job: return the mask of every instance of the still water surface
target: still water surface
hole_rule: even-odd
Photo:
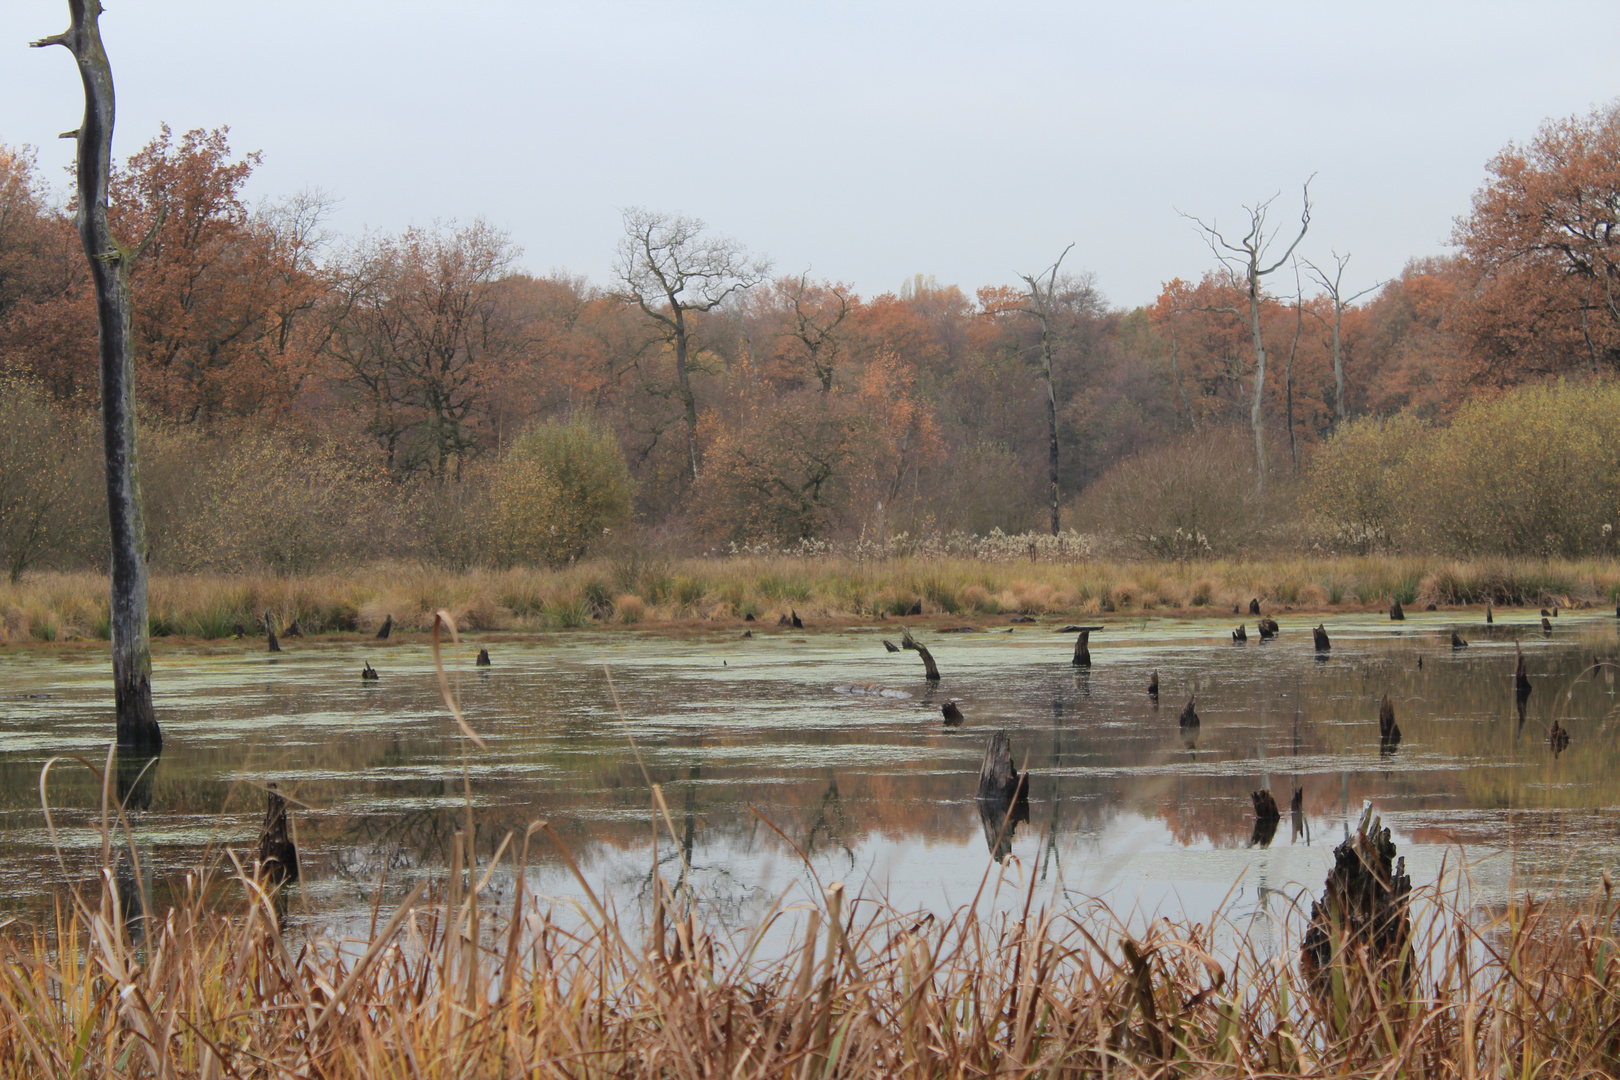
[[[485,638],[495,665],[475,671],[468,649],[459,683],[464,712],[489,745],[466,759],[481,859],[507,831],[543,817],[561,832],[593,883],[625,911],[646,901],[653,854],[648,776],[663,787],[696,892],[709,917],[742,927],[795,887],[837,879],[906,908],[942,911],[969,900],[994,862],[973,793],[988,735],[1008,728],[1016,758],[1033,772],[1029,823],[1018,826],[1005,868],[1063,901],[1105,900],[1117,910],[1205,916],[1222,902],[1236,916],[1320,885],[1332,852],[1369,798],[1385,817],[1419,886],[1467,853],[1477,901],[1520,889],[1589,888],[1620,856],[1620,752],[1616,752],[1614,668],[1588,672],[1594,657],[1616,653],[1616,621],[1569,611],[1544,635],[1534,612],[1500,612],[1492,629],[1465,614],[1330,617],[1331,653],[1314,653],[1307,618],[1284,615],[1278,640],[1232,643],[1232,619],[1116,621],[1092,636],[1093,668],[1071,666],[1072,638],[1046,623],[957,634],[919,628],[945,676],[930,688],[915,653],[883,650],[883,624],[723,631],[688,638],[632,631]],[[411,641],[291,644],[277,657],[246,643],[159,650],[154,678],[167,749],[150,773],[150,803],[135,816],[137,841],[159,895],[210,845],[248,850],[256,839],[267,780],[293,796],[304,877],[295,907],[326,921],[358,917],[445,865],[450,835],[465,822],[461,745],[438,694],[428,645]],[[66,869],[56,861],[39,803],[39,769],[56,754],[103,761],[112,724],[105,658],[97,652],[0,651],[0,914],[38,915],[54,887],[94,865],[97,785],[83,765],[58,763],[49,784]],[[580,890],[541,836],[530,888],[566,900]],[[1249,792],[1270,787],[1285,814],[1273,840],[1257,844]],[[1405,738],[1393,753],[1381,753],[1376,715],[1387,692]],[[1512,686],[1517,641],[1534,687],[1520,722]],[[1193,693],[1203,723],[1190,741],[1175,718]],[[658,846],[666,878],[679,878],[681,854],[665,835]],[[1557,757],[1545,737],[1555,717],[1573,736]],[[849,683],[876,683],[909,696],[843,693]],[[966,721],[945,726],[939,704],[956,699]],[[1303,789],[1303,820],[1289,820],[1289,795]],[[381,671],[377,684],[358,679],[363,660]],[[1157,705],[1145,691],[1155,669],[1163,689]],[[1471,646],[1449,647],[1454,625]]]

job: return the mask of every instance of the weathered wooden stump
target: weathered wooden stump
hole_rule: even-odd
[[[475,663],[475,667],[491,667],[491,662],[487,648],[480,648]]]
[[[1159,672],[1156,670],[1152,672],[1147,689],[1148,694],[1156,700],[1159,695],[1160,691]]]
[[[1301,969],[1320,1005],[1330,1004],[1336,968],[1345,980],[1364,980],[1368,972],[1376,982],[1391,965],[1397,968],[1403,981],[1411,978],[1411,966],[1402,962],[1411,931],[1408,903],[1411,886],[1402,858],[1397,859],[1396,847],[1368,803],[1355,833],[1334,849],[1334,864],[1326,879],[1321,900],[1312,902],[1310,922],[1301,944]]]
[[[1257,820],[1268,820],[1274,823],[1280,820],[1280,811],[1272,793],[1266,789],[1259,789],[1251,792],[1251,799]]]
[[[1485,620],[1487,624],[1493,624],[1494,622],[1493,610],[1491,605],[1487,603]],[[1620,609],[1617,609],[1617,616],[1620,616]]]
[[[901,651],[900,647],[885,638],[883,642],[887,652],[893,653]]]
[[[275,782],[267,784],[267,807],[258,847],[259,874],[274,885],[298,880],[299,872],[296,850],[290,835],[286,802],[279,793]]]
[[[1545,636],[1546,635],[1550,635],[1552,629],[1549,618],[1545,617],[1541,617],[1541,628]]]
[[[1257,598],[1253,598],[1250,602],[1249,607],[1249,614],[1257,616],[1261,614],[1261,610],[1259,602]]]
[[[1072,665],[1080,667],[1090,667],[1092,663],[1091,656],[1089,652],[1089,629],[1081,630],[1077,638],[1072,660]]]
[[[1389,612],[1389,616],[1392,621],[1404,621],[1404,611],[1401,604],[1397,598],[1392,603]]]
[[[954,726],[962,723],[964,719],[963,713],[954,701],[948,701],[942,704],[942,714],[944,722],[948,725]]]
[[[1539,615],[1543,618],[1549,618],[1552,613],[1547,608],[1543,607],[1539,610]]]
[[[1010,852],[1013,835],[1017,825],[1029,821],[1028,794],[1028,773],[1020,774],[1012,760],[1010,741],[1005,730],[999,730],[993,735],[987,747],[980,774],[977,801],[987,845],[994,858],[1000,863]]]
[[[1527,698],[1533,688],[1531,683],[1527,676],[1525,659],[1521,647],[1516,644],[1517,661],[1515,675],[1515,688],[1516,694]]]
[[[393,623],[392,613],[385,615],[385,619],[376,635],[377,640],[387,640],[390,635]]]
[[[1401,732],[1396,721],[1392,703],[1389,697],[1386,693],[1382,698],[1379,710],[1379,734],[1381,747],[1392,747],[1398,744],[1402,737]]]
[[[1459,634],[1454,628],[1451,632],[1451,648],[1458,649],[1468,647],[1469,643],[1459,635]]]
[[[1241,624],[1238,628],[1232,632],[1232,640],[1237,643],[1246,643],[1247,639],[1246,624]]]
[[[1559,721],[1555,718],[1548,737],[1548,741],[1555,757],[1559,755],[1569,746],[1570,736],[1567,730],[1560,725]]]
[[[743,622],[753,622],[757,621],[755,616],[751,611],[745,614]]]
[[[1297,815],[1303,813],[1303,791],[1301,787],[1296,787],[1293,792],[1290,804],[1290,809],[1291,813]]]
[[[1313,628],[1313,639],[1314,647],[1317,652],[1324,652],[1330,650],[1331,646],[1329,638],[1324,625],[1319,623],[1317,627]]]
[[[361,675],[362,681],[376,681],[380,678],[377,672],[366,660]]]
[[[1200,719],[1195,709],[1195,702],[1196,694],[1188,700],[1178,718],[1179,727],[1184,731],[1198,728],[1200,724]]]
[[[261,618],[267,634],[267,652],[276,653],[282,651],[270,616],[267,611]]]
[[[1277,637],[1279,634],[1279,627],[1276,621],[1268,617],[1264,617],[1257,623],[1257,628],[1260,636],[1263,640]]]
[[[940,681],[941,677],[934,659],[926,646],[916,641],[910,633],[909,628],[903,630],[902,648],[917,652],[925,665],[925,677],[928,681],[935,682]]]
[[[790,624],[792,628],[799,629],[804,629],[804,623],[794,610],[790,610]]]

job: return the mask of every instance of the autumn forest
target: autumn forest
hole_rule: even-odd
[[[1303,177],[1247,208],[1221,207],[1223,227],[1188,219],[1210,242],[1207,264],[1169,268],[1155,303],[1127,311],[1112,305],[1079,251],[1053,236],[1051,261],[1013,280],[967,286],[919,274],[894,292],[862,296],[835,278],[775,265],[711,225],[670,212],[626,209],[612,281],[529,274],[497,221],[440,221],[395,234],[333,235],[324,224],[333,201],[316,190],[250,205],[243,193],[261,157],[233,147],[225,130],[158,133],[114,173],[111,204],[115,232],[151,241],[130,272],[152,563],[161,568],[306,570],[368,556],[458,563],[562,565],[624,537],[679,554],[883,542],[897,536],[1079,532],[1129,553],[1181,558],[1254,549],[1587,555],[1604,550],[1620,507],[1614,425],[1620,356],[1620,110],[1547,121],[1538,135],[1487,162],[1471,207],[1459,207],[1449,255],[1412,260],[1395,281],[1369,281],[1354,261],[1355,236],[1319,236]],[[101,564],[93,414],[97,396],[95,303],[69,203],[46,182],[27,147],[0,147],[0,546],[8,571]],[[1470,527],[1425,520],[1421,509],[1477,472],[1482,492],[1509,472],[1569,491],[1558,468],[1590,476],[1580,500],[1518,501]]]

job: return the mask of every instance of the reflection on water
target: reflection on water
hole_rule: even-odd
[[[235,646],[161,651],[154,678],[167,741],[161,760],[118,762],[115,789],[133,814],[141,878],[160,896],[208,844],[252,848],[272,780],[293,800],[303,877],[298,904],[331,918],[369,912],[380,882],[390,896],[449,863],[453,832],[466,826],[468,776],[477,857],[488,860],[506,832],[545,817],[562,835],[591,878],[627,907],[651,895],[654,840],[649,780],[662,786],[669,814],[656,845],[664,879],[691,887],[712,914],[743,922],[813,876],[887,894],[895,904],[938,908],[970,899],[991,866],[1074,899],[1100,896],[1125,909],[1203,914],[1227,897],[1258,914],[1279,890],[1319,889],[1332,851],[1367,798],[1377,803],[1420,885],[1457,842],[1473,857],[1500,851],[1474,873],[1487,890],[1593,884],[1615,856],[1620,759],[1610,727],[1615,715],[1613,667],[1592,663],[1615,652],[1614,620],[1565,616],[1549,637],[1530,612],[1504,614],[1490,627],[1436,613],[1392,623],[1382,615],[1328,619],[1332,652],[1314,652],[1309,620],[1282,615],[1279,635],[1234,649],[1227,624],[1157,620],[1114,623],[1091,638],[1092,668],[1073,667],[1071,639],[1040,625],[945,636],[921,630],[944,675],[930,686],[910,653],[888,654],[876,632],[726,631],[689,639],[630,632],[486,639],[495,667],[465,670],[459,685],[466,713],[490,745],[462,760],[453,722],[439,705],[427,647],[406,640],[338,646],[290,642],[276,658]],[[37,799],[40,765],[56,754],[101,763],[113,723],[102,655],[0,650],[0,912],[36,914],[62,876]],[[99,787],[89,767],[66,761],[52,769],[50,791],[69,873],[82,872],[99,855]],[[1033,775],[1027,804],[1010,808],[974,800],[978,769],[991,731],[1009,729],[1015,761]],[[542,849],[534,890],[564,899],[578,892],[553,852]],[[1262,788],[1289,802],[1288,825],[1257,822],[1249,793]],[[1400,738],[1380,738],[1380,702],[1389,695]],[[868,682],[910,695],[836,693],[835,687]],[[1516,688],[1516,647],[1522,644],[1530,693]],[[1183,729],[1176,712],[1195,697],[1199,724]],[[956,701],[965,720],[947,726],[940,705]],[[1556,725],[1571,741],[1560,755],[1547,742]],[[1167,707],[1143,690],[1155,670]],[[610,668],[624,714],[616,711],[603,667]],[[1451,649],[1454,625],[1471,647]],[[361,682],[365,662],[381,677]]]

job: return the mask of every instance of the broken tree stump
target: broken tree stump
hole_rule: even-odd
[[[1179,715],[1178,720],[1179,726],[1182,730],[1195,729],[1200,726],[1200,719],[1195,709],[1195,702],[1196,694],[1188,699],[1189,700]]]
[[[799,629],[804,629],[804,624],[795,611],[790,609],[790,624],[792,628]]]
[[[946,724],[953,726],[961,724],[965,718],[955,701],[947,701],[941,706],[943,719]]]
[[[475,667],[491,667],[491,662],[487,648],[480,648],[475,663]]]
[[[1159,674],[1156,669],[1151,675],[1147,690],[1148,694],[1156,700],[1159,696],[1160,690]]]
[[[1268,847],[1275,837],[1280,819],[1280,813],[1272,793],[1268,790],[1262,789],[1251,792],[1251,798],[1256,817],[1249,846],[1263,848]]]
[[[1548,741],[1555,757],[1559,755],[1569,746],[1570,736],[1567,730],[1560,725],[1559,721],[1555,718],[1548,737]]]
[[[366,660],[361,675],[362,681],[376,681],[380,678],[377,672]]]
[[[267,652],[276,653],[281,651],[278,638],[274,628],[273,622],[268,612],[265,612],[261,618],[267,634]]]
[[[977,796],[977,802],[988,847],[996,861],[1001,862],[1011,850],[1012,836],[1017,824],[1029,821],[1028,794],[1028,773],[1020,774],[1013,762],[1009,738],[1005,730],[999,730],[991,737],[981,767]]]
[[[1543,616],[1541,619],[1541,628],[1545,636],[1546,635],[1550,635],[1552,627],[1549,618]]]
[[[1246,643],[1247,639],[1246,624],[1241,624],[1238,628],[1232,632],[1232,640],[1237,643]]]
[[[393,620],[391,613],[385,616],[385,619],[376,635],[377,640],[387,640],[390,636]]]
[[[1516,642],[1517,661],[1515,675],[1515,691],[1520,697],[1527,698],[1531,692],[1532,686],[1527,676],[1525,660],[1520,646]]]
[[[1388,829],[1381,829],[1370,803],[1365,806],[1357,831],[1334,849],[1334,865],[1326,878],[1321,900],[1312,902],[1310,922],[1301,944],[1301,969],[1320,1004],[1330,1001],[1336,969],[1345,981],[1364,979],[1369,972],[1375,983],[1391,965],[1397,968],[1404,983],[1412,969],[1403,956],[1411,931],[1408,903],[1411,885]]]
[[[1079,632],[1076,642],[1072,662],[1074,666],[1090,667],[1092,663],[1089,651],[1089,629],[1084,629]]]
[[[887,652],[893,653],[901,651],[900,647],[885,638],[883,642]]]
[[[1494,619],[1492,607],[1488,602],[1486,609],[1486,616],[1485,620],[1487,624],[1494,624]],[[1620,608],[1617,608],[1617,616],[1620,616]]]
[[[1397,598],[1392,603],[1389,612],[1389,616],[1392,621],[1404,621],[1404,611],[1401,604]]]
[[[1330,641],[1324,625],[1319,623],[1317,627],[1313,628],[1313,637],[1314,647],[1317,652],[1322,652],[1329,651],[1331,647]]]
[[[1454,649],[1468,647],[1469,643],[1459,635],[1454,628],[1451,632],[1451,647]]]
[[[1257,624],[1257,629],[1262,640],[1278,637],[1279,632],[1279,627],[1275,620],[1268,617],[1262,617]]]
[[[1257,616],[1261,614],[1260,604],[1257,598],[1252,598],[1249,604],[1249,614]]]
[[[1379,722],[1380,746],[1386,748],[1391,748],[1398,744],[1402,737],[1401,732],[1396,722],[1392,702],[1386,693],[1382,698],[1379,710]]]
[[[902,648],[917,651],[925,666],[925,677],[928,681],[935,682],[940,681],[941,677],[934,659],[926,646],[916,641],[910,633],[909,628],[905,628],[903,633]]]
[[[295,847],[290,835],[286,801],[279,793],[275,782],[267,784],[267,807],[258,847],[259,874],[274,885],[297,880],[299,871]]]
[[[1295,787],[1292,796],[1290,806],[1290,810],[1292,814],[1303,814],[1303,791],[1301,787]]]

